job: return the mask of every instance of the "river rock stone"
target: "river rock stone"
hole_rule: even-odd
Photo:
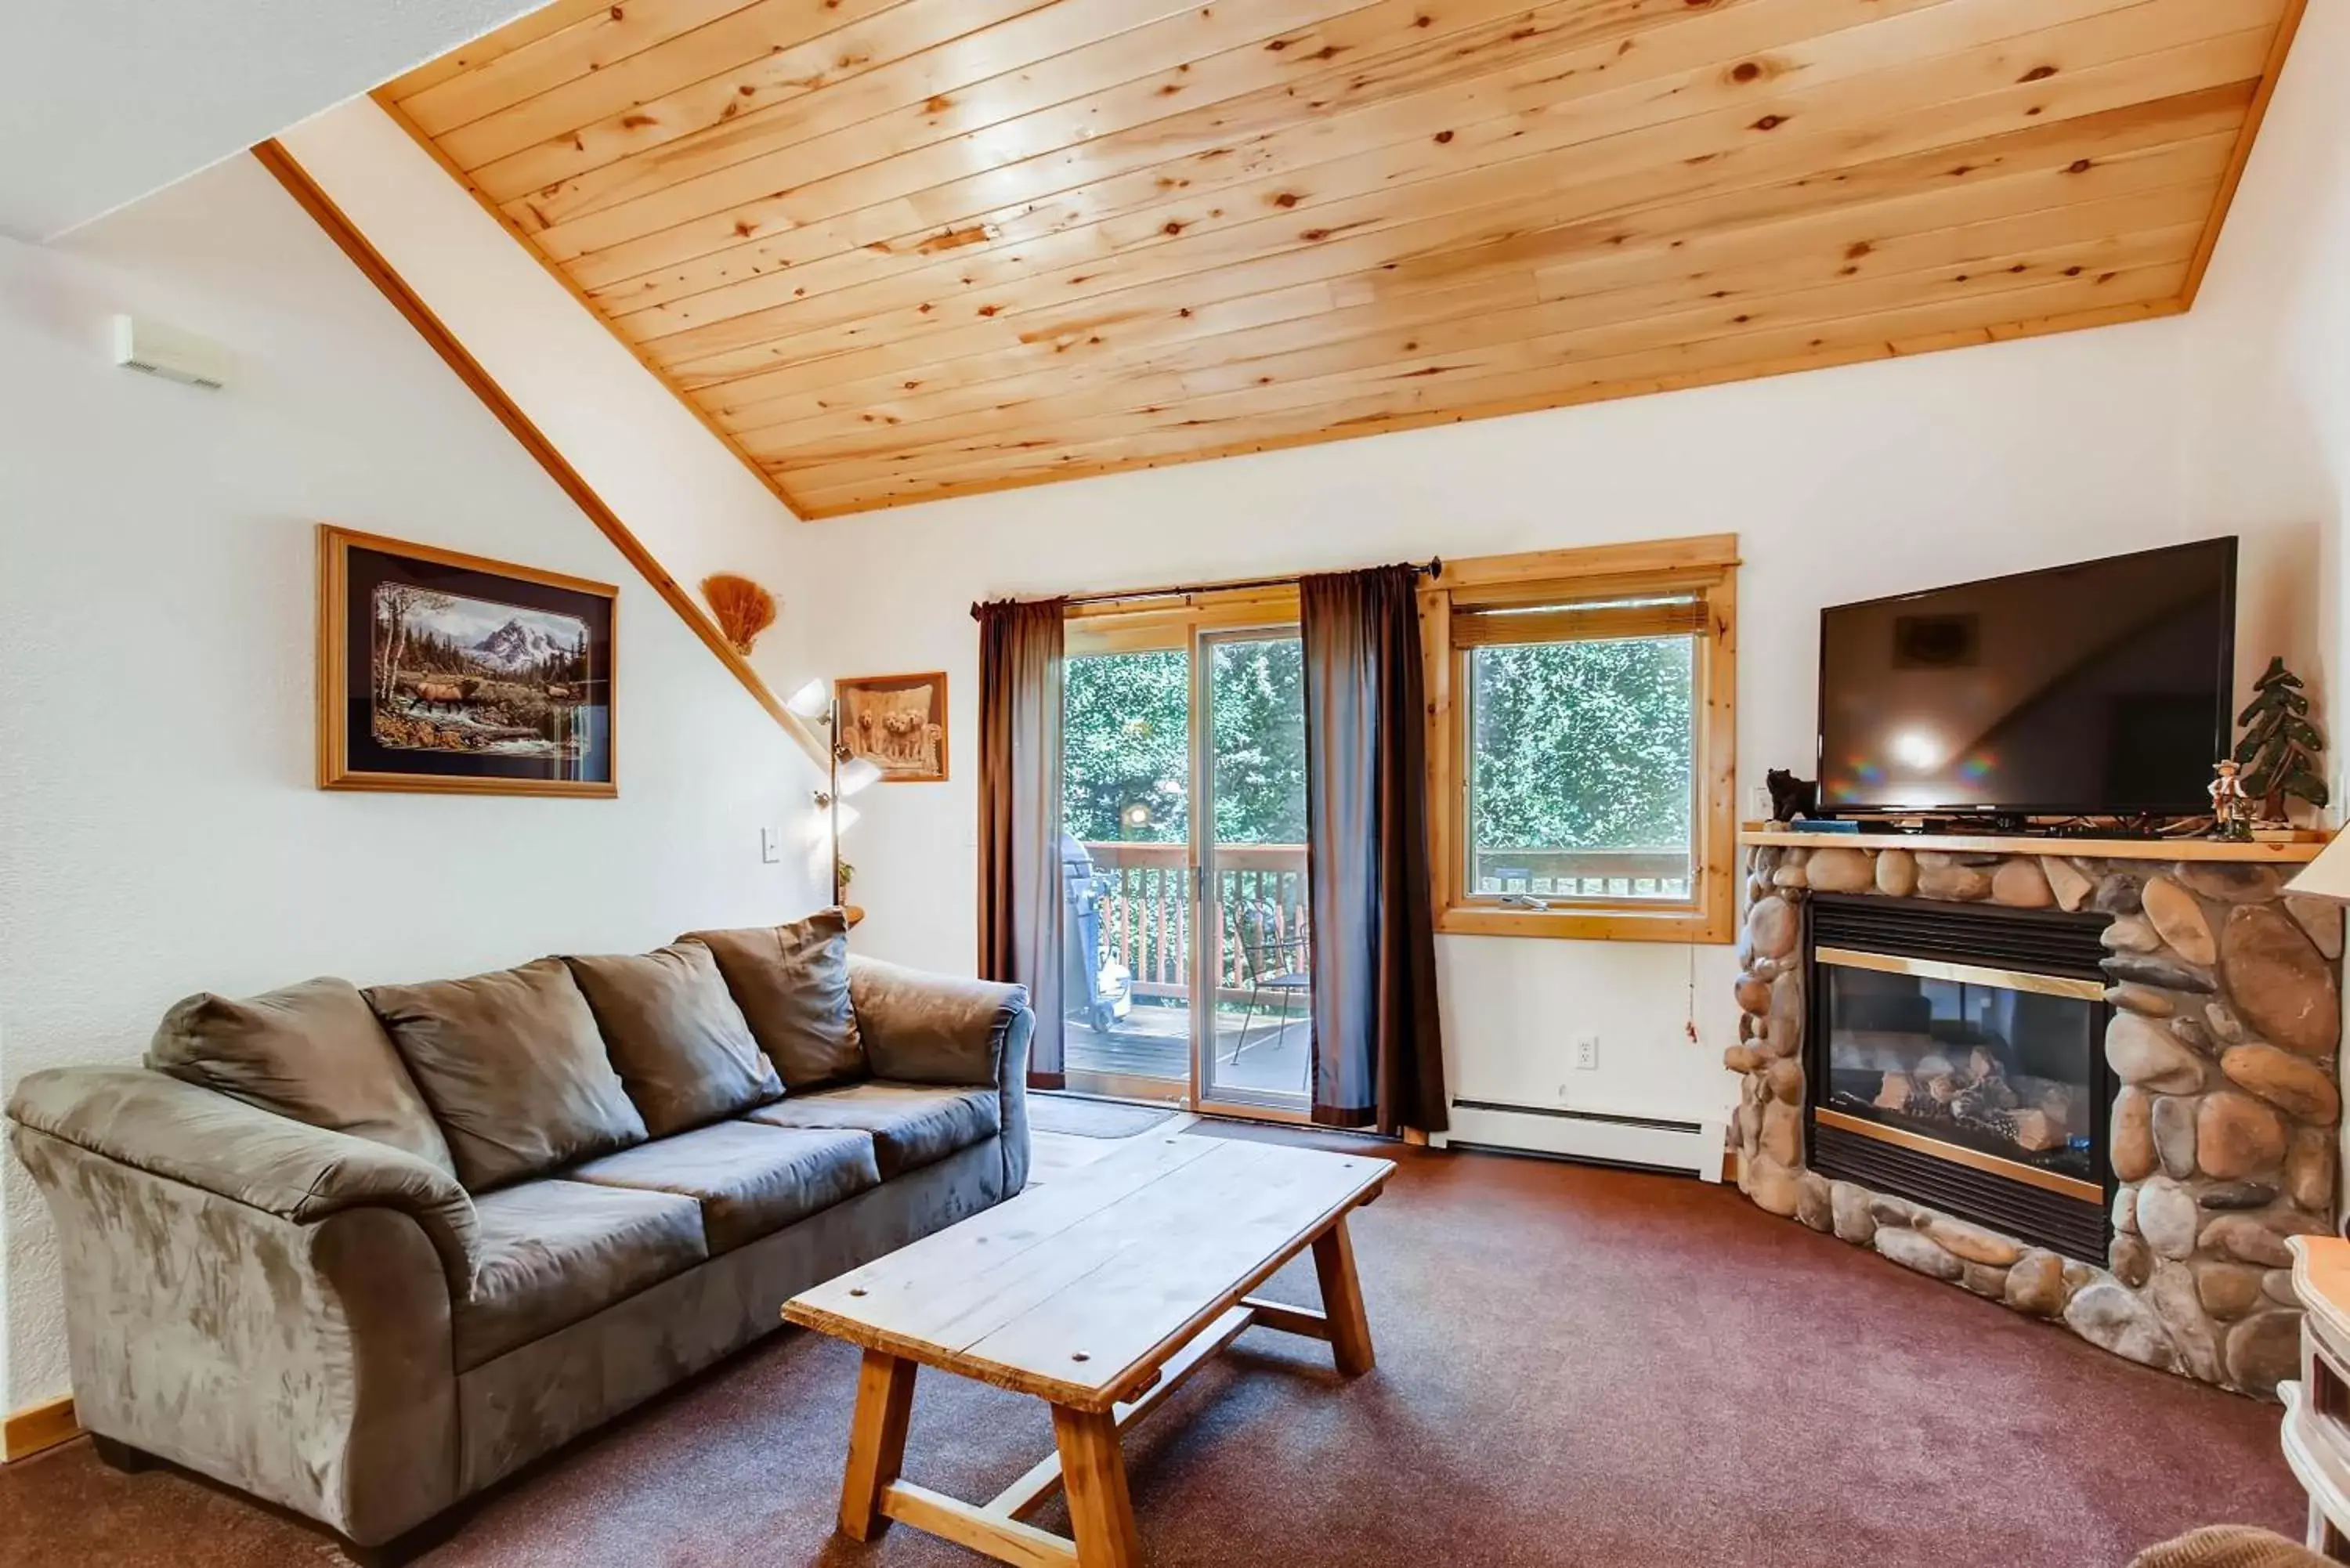
[[[2264,1397],[2273,1396],[2276,1384],[2298,1376],[2302,1316],[2297,1311],[2263,1311],[2235,1324],[2228,1333],[2226,1343],[2227,1372],[2231,1382],[2241,1389]]]
[[[2135,983],[2126,983],[2106,988],[2106,1000],[2115,1007],[2147,1017],[2170,1018],[2176,1011],[2176,1003],[2170,993]]]
[[[1740,977],[1735,985],[1734,996],[1742,1012],[1758,1015],[1767,1012],[1770,998],[1771,984],[1766,979],[1750,972]]]
[[[1749,942],[1754,951],[1762,956],[1775,958],[1790,953],[1796,942],[1800,923],[1794,906],[1783,898],[1773,896],[1758,900],[1749,911],[1747,925]]]
[[[1869,1195],[1866,1190],[1848,1182],[1835,1181],[1830,1187],[1831,1211],[1834,1232],[1843,1241],[1858,1245],[1868,1245],[1872,1242],[1877,1223],[1871,1210]]]
[[[1795,1057],[1801,1044],[1804,1024],[1805,1004],[1801,974],[1792,971],[1778,976],[1773,981],[1767,1034],[1769,1054],[1780,1057]]]
[[[2271,1106],[2252,1096],[2230,1088],[2204,1096],[2196,1113],[2196,1158],[2204,1172],[2223,1181],[2246,1177],[2274,1168],[2285,1157],[2289,1129]],[[2160,1105],[2157,1108],[2157,1142],[2160,1148]]]
[[[1800,1179],[1798,1189],[1797,1219],[1813,1231],[1826,1232],[1832,1229],[1833,1220],[1829,1183],[1825,1177],[1806,1171]]]
[[[2084,1338],[2126,1358],[2165,1370],[2176,1370],[2178,1359],[2156,1313],[2129,1290],[2111,1280],[2089,1283],[2072,1297],[2064,1313],[2064,1321]]]
[[[1877,855],[1874,874],[1876,886],[1879,892],[1890,897],[1904,898],[1911,896],[1917,888],[1918,867],[1913,855],[1908,850],[1887,849]]]
[[[1961,1261],[1996,1268],[2004,1268],[2014,1263],[2024,1252],[2022,1243],[1944,1215],[1929,1216],[1923,1226],[1923,1233]]]
[[[2279,1231],[2261,1217],[2250,1214],[2232,1213],[2217,1216],[2205,1224],[2199,1241],[2204,1249],[2267,1268],[2289,1268],[2292,1257]],[[2303,1227],[2295,1226],[2288,1233],[2303,1233]]]
[[[2126,1085],[2116,1094],[2111,1118],[2109,1158],[2116,1176],[2126,1182],[2137,1182],[2153,1174],[2158,1161],[2151,1132],[2151,1096],[2135,1085]]]
[[[2221,937],[2220,969],[2231,1002],[2249,1027],[2272,1043],[2306,1056],[2331,1054],[2340,1040],[2341,1009],[2338,990],[2328,962],[2299,926],[2272,905],[2243,905],[2230,910]]]
[[[2345,910],[2342,905],[2328,899],[2287,894],[2282,900],[2287,911],[2301,927],[2324,957],[2330,961],[2341,958],[2344,950]]]
[[[2137,955],[2115,955],[2100,961],[2100,967],[2112,981],[2128,981],[2199,994],[2210,994],[2216,988],[2210,978],[2166,959]]]
[[[2135,915],[2140,911],[2142,905],[2139,882],[2126,874],[2112,873],[2102,877],[2091,899],[2091,907],[2099,911],[2117,915]]]
[[[1751,1046],[1741,1044],[1725,1048],[1723,1054],[1723,1064],[1726,1069],[1742,1074],[1752,1073],[1762,1059]]]
[[[2318,1128],[2302,1128],[2295,1133],[2285,1162],[2284,1191],[2300,1208],[2318,1213],[2332,1211],[2335,1201],[2335,1170],[2337,1153],[2333,1135]]]
[[[1800,1064],[1793,1059],[1780,1059],[1771,1063],[1764,1072],[1764,1085],[1772,1097],[1791,1104],[1801,1102],[1804,1090],[1804,1072]]]
[[[1755,1158],[1744,1163],[1742,1169],[1742,1183],[1749,1197],[1766,1211],[1783,1217],[1794,1217],[1799,1202],[1799,1181],[1794,1172],[1763,1156]]]
[[[2293,1288],[2291,1270],[2287,1269],[2269,1270],[2261,1275],[2262,1295],[2270,1301],[2287,1305],[2298,1305],[2298,1298]]]
[[[2277,1189],[2269,1183],[2255,1181],[2232,1181],[2210,1184],[2200,1189],[2197,1193],[2199,1207],[2209,1212],[2228,1212],[2265,1209],[2277,1196]]]
[[[2217,960],[2217,942],[2199,904],[2184,888],[2168,877],[2156,876],[2144,884],[2141,893],[2144,915],[2169,946],[2189,963],[2209,966]]]
[[[2195,1253],[2202,1218],[2191,1192],[2175,1181],[2158,1178],[2147,1180],[2139,1189],[2137,1212],[2137,1231],[2159,1256],[2182,1260]]]
[[[2214,1000],[2206,1004],[2204,1010],[2205,1021],[2212,1035],[2224,1044],[2233,1044],[2241,1043],[2246,1038],[2241,1023],[2233,1011],[2223,1001]]]
[[[1783,1166],[1795,1167],[1802,1163],[1802,1116],[1798,1107],[1775,1099],[1763,1106],[1759,1144],[1764,1155]]]
[[[1993,885],[1991,875],[1978,867],[1958,864],[1945,857],[1921,855],[1916,890],[1919,897],[1946,901],[1971,901],[1983,899],[1991,894]]]
[[[2198,1019],[2187,1017],[2174,1017],[2168,1021],[2168,1026],[2173,1035],[2199,1053],[2208,1054],[2213,1051],[2213,1043],[2208,1032]]]
[[[2223,1373],[2220,1341],[2217,1330],[2201,1306],[2193,1272],[2186,1263],[2168,1262],[2159,1263],[2144,1292],[2144,1299],[2152,1305],[2168,1333],[2187,1375],[2207,1382],[2220,1382]]]
[[[2101,935],[2101,941],[2109,950],[2138,954],[2151,954],[2161,948],[2160,939],[2147,921],[2135,917],[2123,917],[2112,920]]]
[[[1796,862],[1783,865],[1773,873],[1771,880],[1773,888],[1781,889],[1802,889],[1807,886],[1807,868],[1804,864]]]
[[[2133,1013],[2117,1013],[2110,1020],[2106,1039],[2106,1058],[2113,1070],[2126,1084],[2136,1085],[2152,1091],[2173,1094],[2189,1093],[2201,1087],[2204,1073],[2202,1062],[2196,1054],[2158,1025]]]
[[[2095,889],[2092,880],[2070,860],[2061,857],[2049,857],[2044,858],[2043,869],[2058,906],[2068,912],[2079,911]]]
[[[1880,1228],[1873,1241],[1877,1251],[1903,1266],[1938,1279],[1955,1282],[1961,1277],[1964,1265],[1921,1231],[1908,1229]]]
[[[1818,892],[1856,893],[1868,890],[1875,886],[1875,869],[1866,851],[1832,846],[1813,852],[1804,868],[1809,888]]]
[[[2220,1055],[2220,1069],[2233,1083],[2303,1121],[2328,1127],[2338,1119],[2341,1107],[2340,1096],[2331,1073],[2308,1060],[2261,1043],[2231,1046]]]
[[[2117,1188],[2111,1210],[2111,1223],[2115,1232],[2135,1234],[2137,1229],[2136,1217],[2137,1190],[2136,1186],[2125,1183]]]
[[[2198,1127],[2195,1102],[2177,1096],[2162,1096],[2155,1098],[2151,1117],[2153,1139],[2160,1167],[2170,1177],[2182,1180],[2196,1173]]]
[[[2218,1260],[2201,1260],[2192,1264],[2198,1295],[2205,1311],[2215,1318],[2229,1322],[2243,1316],[2263,1302],[2262,1271],[2248,1265]]]
[[[2007,860],[1998,867],[1992,877],[1991,896],[1994,901],[2003,906],[2022,909],[2044,909],[2055,902],[2050,884],[2037,857],[2016,857]]]
[[[1869,1212],[1878,1227],[1906,1228],[1913,1224],[1917,1212],[1902,1199],[1881,1194],[1870,1194],[1868,1201]]]
[[[2135,1235],[2116,1235],[2112,1241],[2109,1251],[2109,1262],[2113,1274],[2124,1283],[2133,1288],[2142,1287],[2150,1276],[2155,1260],[2152,1250],[2142,1237]]]
[[[1960,1285],[1971,1293],[1994,1301],[2004,1301],[2008,1270],[1970,1262],[1962,1262]]]
[[[2173,868],[2172,875],[2192,890],[2222,903],[2256,903],[2274,898],[2279,889],[2279,880],[2274,871],[2267,867],[2237,862],[2199,861],[2183,863]]]
[[[2035,1250],[2026,1252],[2007,1272],[2003,1298],[2009,1308],[2033,1315],[2050,1318],[2061,1314],[2067,1299],[2062,1259],[2048,1251]]]

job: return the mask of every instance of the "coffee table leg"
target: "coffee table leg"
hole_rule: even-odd
[[[1087,1412],[1054,1406],[1053,1423],[1080,1568],[1139,1568],[1142,1558],[1116,1421],[1109,1412]]]
[[[871,1541],[885,1532],[889,1521],[880,1508],[884,1493],[900,1474],[917,1371],[916,1363],[870,1349],[863,1353],[838,1518],[839,1531],[859,1541]]]
[[[1373,1369],[1375,1355],[1345,1215],[1341,1215],[1312,1245],[1336,1365],[1343,1375],[1354,1377]]]

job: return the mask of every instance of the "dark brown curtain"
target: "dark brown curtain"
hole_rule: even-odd
[[[980,684],[978,960],[981,977],[1026,985],[1037,1020],[1030,1056],[1028,1084],[1042,1090],[1063,1087],[1063,890],[1061,867],[1061,733],[1063,715],[1064,599],[1035,602],[997,602],[973,607],[981,628]]]
[[[1436,986],[1427,830],[1424,689],[1415,568],[1400,566],[1300,579],[1306,729],[1309,885],[1314,934],[1312,1118],[1316,1124],[1396,1132],[1409,1127],[1435,1133],[1448,1127]]]

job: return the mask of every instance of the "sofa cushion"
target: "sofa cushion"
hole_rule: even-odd
[[[476,1200],[481,1248],[473,1297],[453,1306],[456,1369],[464,1371],[588,1316],[708,1259],[699,1205],[687,1197],[556,1179],[513,1186]]]
[[[879,1176],[885,1181],[904,1171],[931,1164],[996,1135],[1000,1130],[1000,1104],[996,1089],[946,1087],[869,1080],[840,1088],[797,1096],[749,1113],[747,1119],[775,1127],[853,1129],[872,1134]]]
[[[358,1136],[415,1155],[452,1176],[456,1172],[445,1137],[378,1019],[357,988],[342,979],[319,978],[240,1001],[202,992],[169,1009],[148,1047],[147,1065],[170,1075],[319,1128]]]
[[[777,1070],[788,1091],[864,1076],[868,1068],[849,994],[847,942],[848,924],[844,912],[835,908],[779,927],[693,932],[682,940],[707,946],[757,1041]]]
[[[588,1004],[561,959],[546,958],[511,970],[460,980],[372,988],[364,992],[442,1126],[461,1181],[477,1193],[644,1140],[646,1127],[609,1062]]]
[[[567,961],[600,1027],[608,1054],[652,1137],[659,1138],[780,1098],[785,1088],[722,979],[709,947],[687,941],[641,955],[570,957]]]
[[[860,1131],[785,1127],[733,1120],[655,1141],[588,1162],[566,1173],[566,1179],[686,1196],[702,1204],[703,1232],[712,1256],[783,1229],[817,1211],[880,1184],[872,1136]]]

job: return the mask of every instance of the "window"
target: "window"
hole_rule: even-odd
[[[1432,846],[1440,929],[1465,933],[1705,941],[1731,940],[1731,903],[1735,536],[1452,562],[1422,596],[1430,662]]]

